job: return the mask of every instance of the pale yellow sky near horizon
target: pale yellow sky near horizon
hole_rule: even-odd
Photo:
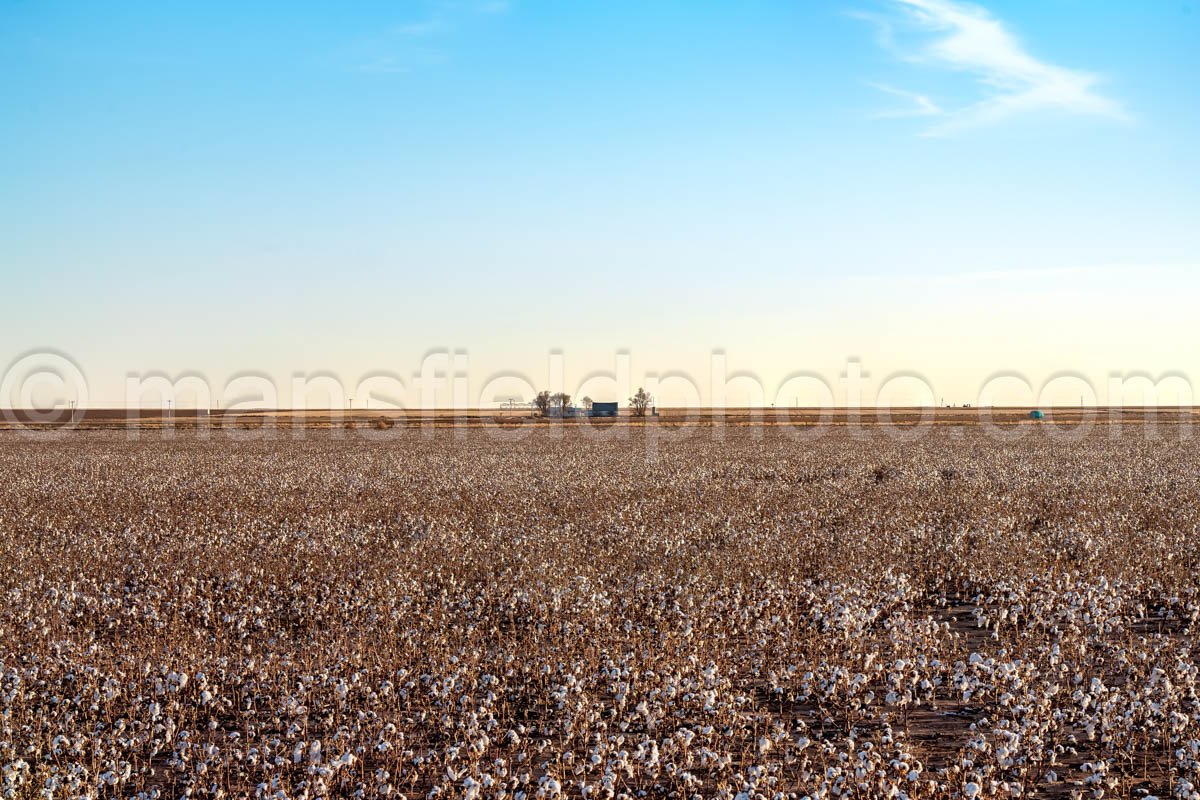
[[[1181,269],[1146,269],[1132,282],[1129,269],[1103,268],[1092,270],[1026,270],[917,281],[841,279],[821,292],[840,299],[796,313],[713,314],[713,324],[700,332],[693,321],[664,313],[598,336],[597,331],[514,326],[485,335],[466,326],[462,340],[444,339],[454,326],[439,326],[424,343],[419,335],[398,336],[386,323],[368,320],[354,330],[328,330],[318,319],[268,320],[260,336],[229,337],[254,328],[204,330],[183,325],[143,339],[93,337],[74,348],[51,348],[80,368],[91,407],[127,405],[133,383],[156,374],[175,380],[184,373],[201,377],[214,404],[257,395],[264,405],[329,405],[326,377],[338,383],[345,398],[371,391],[358,385],[375,375],[376,406],[490,406],[506,395],[529,399],[537,389],[549,388],[601,400],[626,400],[625,390],[649,385],[664,406],[722,404],[721,373],[730,381],[724,391],[724,405],[971,404],[1019,405],[1138,404],[1190,404],[1195,358],[1187,293],[1168,291],[1173,281],[1186,279]],[[466,379],[422,394],[421,363],[432,352],[437,374]],[[35,403],[65,403],[77,396],[46,380],[29,395]],[[19,405],[23,376],[6,373],[2,406]],[[247,375],[266,377],[271,390],[246,393]],[[25,355],[48,351],[29,338],[14,349]],[[195,405],[197,393],[188,389],[175,398],[176,408]],[[863,374],[855,389],[844,383],[849,363]],[[139,402],[154,408],[157,395],[149,388]],[[307,393],[294,391],[297,378],[312,385]],[[780,309],[779,297],[763,306]],[[228,387],[240,374],[242,387]]]

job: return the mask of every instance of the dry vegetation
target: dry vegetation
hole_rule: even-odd
[[[1200,783],[1200,664],[1193,640],[1200,611],[1197,576],[1198,454],[1195,445],[1102,426],[1084,441],[1058,443],[1039,431],[1016,443],[995,442],[978,431],[938,431],[907,445],[881,434],[841,431],[813,443],[794,442],[777,431],[742,428],[656,443],[657,459],[647,463],[642,433],[624,427],[605,440],[578,430],[539,430],[517,444],[483,431],[385,430],[367,438],[321,433],[263,441],[82,432],[43,441],[4,434],[0,447],[0,783],[2,797],[523,798],[758,797],[1195,797]]]

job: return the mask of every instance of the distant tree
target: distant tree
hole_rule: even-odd
[[[542,416],[546,416],[552,404],[552,394],[547,390],[543,390],[537,394],[533,402],[535,407]]]
[[[629,401],[633,416],[642,417],[646,415],[648,408],[653,400],[652,396],[647,392],[643,388],[639,387],[638,391],[631,397]]]
[[[585,396],[581,399],[581,403],[584,409],[589,411],[592,409],[593,401],[589,396]]]
[[[550,402],[550,407],[558,409],[561,415],[565,416],[570,405],[571,395],[560,392],[551,395]]]

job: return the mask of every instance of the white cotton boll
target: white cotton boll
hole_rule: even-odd
[[[538,798],[554,798],[561,796],[561,784],[551,776],[547,775],[539,779],[539,788],[537,794]]]
[[[969,800],[973,800],[979,796],[981,792],[981,788],[978,783],[973,781],[967,783],[964,788],[964,794]]]

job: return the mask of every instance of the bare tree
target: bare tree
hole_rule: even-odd
[[[562,392],[551,394],[550,403],[550,407],[558,409],[561,416],[566,416],[570,407],[571,395]]]
[[[652,396],[642,388],[640,386],[638,390],[629,400],[630,405],[633,417],[645,417],[648,408],[653,400]]]
[[[585,410],[589,411],[592,409],[593,401],[589,396],[584,396],[581,400],[581,404]]]
[[[552,403],[552,394],[547,390],[543,390],[537,394],[534,400],[534,405],[542,416],[547,415]]]

